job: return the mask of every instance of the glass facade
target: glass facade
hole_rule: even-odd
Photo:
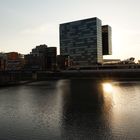
[[[103,61],[102,48],[102,25],[101,20],[95,17],[96,18],[91,18],[77,21],[61,24],[60,25],[60,54],[63,55],[69,55],[70,57],[71,62],[72,60],[73,65],[81,65],[79,66],[91,65],[104,62]]]

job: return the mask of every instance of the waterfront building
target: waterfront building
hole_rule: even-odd
[[[6,54],[4,53],[0,53],[0,71],[2,71],[6,69]]]
[[[17,52],[9,52],[7,53],[6,54],[6,64],[5,69],[8,70],[21,70],[23,68],[24,64],[24,60],[23,55]]]
[[[57,67],[60,71],[61,70],[68,68],[69,64],[69,56],[67,55],[57,55]]]
[[[102,24],[101,20],[96,17],[95,17],[93,18],[92,18],[81,20],[71,22],[60,24],[60,54],[63,55],[68,55],[70,59],[70,64],[72,64],[74,66],[86,66],[103,63],[103,58],[102,31]]]
[[[122,61],[119,59],[104,59],[103,62],[103,64],[118,64]]]
[[[43,44],[44,45],[35,46],[37,47],[33,48],[31,52],[30,53],[30,54],[24,56],[25,62],[25,69],[36,70],[46,70],[47,64],[47,57],[46,59],[47,53],[47,45]]]
[[[44,56],[47,52],[47,48],[49,47],[45,44],[41,45],[39,45],[32,49],[31,55],[32,54],[38,56]]]
[[[46,57],[47,53],[47,45],[43,44],[45,45],[41,45],[37,46],[31,50],[33,51],[30,52],[30,54],[24,56],[25,62],[25,69],[36,70],[44,70],[46,69],[47,61]]]
[[[57,48],[55,47],[48,47],[47,50],[47,70],[54,70],[56,67],[56,62]]]
[[[102,27],[102,43],[103,47],[102,52],[103,50],[103,55],[111,55],[112,53],[112,37],[111,39],[112,35],[111,27],[109,25],[105,25],[103,26]]]
[[[25,69],[34,70],[52,70],[56,65],[56,56],[57,50],[56,52],[56,47],[48,47],[48,46],[44,44],[45,45],[41,45],[34,47],[36,48],[33,48],[31,53],[27,55],[24,56],[25,62]]]
[[[24,69],[25,69],[28,70],[26,69],[31,70],[41,70],[42,68],[41,61],[41,57],[36,55],[30,54],[28,54],[24,56],[25,62]]]

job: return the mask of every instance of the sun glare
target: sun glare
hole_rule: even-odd
[[[108,93],[112,92],[113,90],[113,88],[111,84],[109,83],[103,83],[103,90]]]

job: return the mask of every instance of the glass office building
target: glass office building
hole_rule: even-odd
[[[92,18],[81,20],[71,22],[62,24],[60,24],[60,54],[63,55],[68,55],[70,59],[70,61],[73,66],[78,66],[76,65],[83,66],[87,66],[102,63],[103,61],[103,56],[102,51],[103,53],[102,46],[102,25],[101,20],[96,17],[94,18]]]

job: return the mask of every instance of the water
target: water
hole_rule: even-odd
[[[105,82],[90,80],[60,80],[58,81],[53,81],[39,82],[20,86],[1,88],[0,91],[0,140],[68,140],[82,140],[80,139],[93,140],[140,140],[140,82],[114,82],[116,81]]]

